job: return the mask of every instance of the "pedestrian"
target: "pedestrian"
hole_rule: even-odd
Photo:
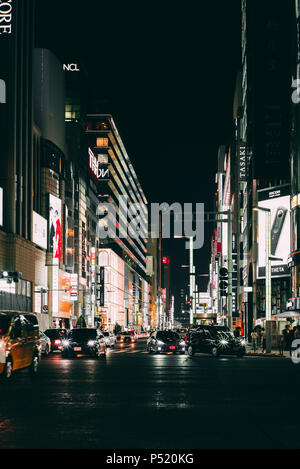
[[[252,345],[254,353],[255,352],[257,348],[258,333],[254,330],[251,333]]]
[[[297,325],[296,328],[294,335],[294,339],[300,339],[300,325]]]
[[[283,349],[284,351],[288,351],[291,356],[291,349],[293,338],[292,332],[288,323],[285,327],[285,328],[282,333],[283,337]]]
[[[265,353],[266,349],[266,332],[264,328],[262,328],[261,333],[261,339],[262,353]]]

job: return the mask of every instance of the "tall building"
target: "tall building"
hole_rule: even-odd
[[[98,187],[97,228],[99,242],[98,246],[99,250],[98,273],[102,280],[98,298],[96,315],[105,327],[111,329],[116,322],[123,327],[139,329],[150,326],[149,286],[146,272],[148,224],[147,201],[112,116],[108,114],[87,114],[87,135],[89,151],[89,167],[90,173]],[[139,220],[136,226],[134,223],[136,216]]]
[[[235,216],[234,229],[241,242],[237,247],[237,255],[239,279],[237,287],[237,307],[246,328],[246,334],[249,335],[255,325],[266,317],[266,304],[272,302],[272,314],[274,315],[285,309],[284,303],[289,291],[289,272],[287,268],[288,241],[284,243],[283,236],[289,237],[289,208],[286,204],[290,180],[289,166],[290,144],[292,56],[291,48],[292,32],[291,23],[293,1],[272,1],[242,0],[242,70],[238,77],[234,108],[234,133],[231,151],[233,165],[237,172],[232,174],[234,183],[232,187],[233,205]],[[267,229],[265,212],[261,209],[269,209],[271,220],[270,226],[271,236],[276,227],[276,217],[280,218],[283,213],[281,237],[277,236],[277,245],[271,254],[275,260],[271,260],[272,279],[272,289],[269,294],[266,288],[266,264],[264,243]]]
[[[6,21],[0,23],[0,54],[1,58],[0,73],[1,86],[0,113],[1,154],[0,163],[0,213],[0,270],[14,273],[14,278],[0,278],[0,308],[8,310],[31,311],[35,308],[34,297],[35,285],[41,285],[45,283],[44,272],[46,250],[45,238],[46,234],[44,229],[39,230],[43,223],[37,223],[38,212],[40,208],[39,201],[38,171],[39,165],[39,137],[34,131],[33,74],[33,64],[35,4],[34,0],[21,0],[2,3],[0,7],[1,14],[7,14]]]
[[[291,246],[289,260],[288,259],[291,275],[291,294],[287,304],[287,310],[296,311],[300,312],[300,258],[299,254],[300,250],[300,163],[300,75],[300,4],[298,0],[295,0],[295,11],[294,20],[291,24],[295,32],[295,39],[293,71],[292,96],[292,124],[291,157],[291,230],[292,234],[291,239]]]

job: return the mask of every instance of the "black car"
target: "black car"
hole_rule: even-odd
[[[67,333],[67,329],[58,329],[54,328],[52,329],[48,329],[44,331],[45,336],[46,335],[50,338],[51,344],[51,351],[56,350],[61,350],[62,345],[62,341]]]
[[[204,325],[190,331],[187,337],[187,351],[190,356],[194,355],[196,353],[209,353],[216,357],[220,355],[233,355],[242,356],[246,353],[245,342],[242,338],[235,338],[233,333],[227,326],[206,326]]]
[[[180,337],[178,333],[171,331],[156,331],[151,333],[151,334],[147,341],[147,351],[150,353],[162,353],[171,352],[175,353],[178,352],[184,355],[186,345],[185,341]]]
[[[79,354],[82,355],[87,355],[95,357],[106,357],[106,345],[104,337],[102,333],[98,329],[90,328],[74,328],[68,333],[62,342],[62,356],[65,358],[70,356],[75,357]]]

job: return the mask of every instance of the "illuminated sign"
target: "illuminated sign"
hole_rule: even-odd
[[[244,181],[247,179],[246,176],[246,146],[244,145],[240,145],[239,158],[239,179],[240,181]]]
[[[79,72],[80,70],[79,66],[78,65],[73,63],[74,64],[63,64],[63,69],[64,71],[75,72]]]
[[[259,197],[258,207],[264,208],[270,210],[270,255],[276,259],[271,260],[271,273],[272,277],[289,276],[288,263],[288,258],[290,254],[290,203],[289,188],[283,188],[277,188],[273,190],[262,190],[258,191],[258,199]],[[258,213],[258,267],[257,278],[265,278],[266,256],[266,237],[269,233],[266,233],[266,212],[259,210]]]
[[[61,238],[62,234],[61,229],[61,199],[49,194],[49,246],[48,250],[53,253],[53,258],[57,259],[61,262],[61,255],[62,257],[61,248],[62,247]]]
[[[32,238],[32,242],[36,244],[38,246],[44,249],[47,249],[47,220],[34,211],[33,212],[33,221]]]
[[[6,104],[6,84],[4,80],[0,79],[0,104]]]
[[[5,0],[7,1],[0,0],[0,35],[5,34],[11,34],[12,32],[12,12],[13,8],[12,4],[12,0]]]
[[[97,183],[98,181],[98,162],[97,157],[96,157],[91,149],[91,148],[88,149],[89,155],[89,163],[88,165],[89,169],[89,173],[94,182]]]
[[[106,180],[110,178],[110,174],[109,169],[107,165],[102,165],[98,167],[98,180]]]
[[[77,301],[78,299],[78,274],[70,274],[70,299],[73,301]]]

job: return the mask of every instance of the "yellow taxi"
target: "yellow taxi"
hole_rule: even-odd
[[[33,314],[29,313],[7,312],[0,312],[0,378],[9,379],[14,371],[25,368],[29,368],[30,372],[34,375],[37,373],[41,355],[41,343],[39,333],[39,329],[37,317]]]

